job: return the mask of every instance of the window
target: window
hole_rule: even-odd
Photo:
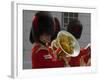
[[[66,28],[69,22],[74,19],[78,19],[78,13],[66,12],[64,12],[62,16],[63,18],[62,22],[63,20],[63,27]]]

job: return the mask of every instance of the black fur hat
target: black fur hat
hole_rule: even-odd
[[[60,29],[60,22],[58,18],[56,17],[54,17],[54,24],[55,22],[54,29],[54,35],[52,36],[52,40],[54,40],[57,36],[58,32],[62,29]]]
[[[39,41],[39,39],[40,35],[45,34],[51,35],[52,36],[54,32],[54,21],[52,16],[49,12],[45,11],[40,11],[36,13],[34,18],[32,22],[32,26],[30,34],[30,42],[33,43],[35,41]]]
[[[32,44],[34,43],[34,36],[33,27],[31,27],[30,32],[30,34],[29,39]]]
[[[83,27],[80,21],[76,19],[73,19],[73,20],[69,22],[67,29],[67,31],[71,33],[71,34],[75,36],[76,39],[79,39],[81,36]]]

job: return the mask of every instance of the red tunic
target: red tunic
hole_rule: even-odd
[[[35,43],[33,48],[32,49],[32,67],[33,69],[38,68],[49,68],[60,67],[64,67],[64,61],[58,60],[58,59],[55,61],[52,60],[52,57],[49,53],[49,52],[46,47],[40,44]]]
[[[81,49],[80,54],[76,57],[71,57],[71,59],[69,63],[69,64],[71,67],[80,66],[80,58],[83,57],[84,58],[84,62],[87,63],[91,56],[90,57],[91,52],[90,48],[86,48],[88,49]]]

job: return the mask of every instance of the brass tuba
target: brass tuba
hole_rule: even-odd
[[[61,31],[57,34],[57,38],[55,39],[51,42],[51,46],[53,49],[54,50],[57,48],[61,48],[61,52],[58,54],[62,54],[62,52],[66,54],[66,57],[74,57],[79,55],[80,51],[80,47],[78,42],[74,36],[70,33],[66,31],[63,30]]]

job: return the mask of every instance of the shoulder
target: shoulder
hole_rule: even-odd
[[[91,49],[89,48],[82,48],[80,51],[79,57],[80,56],[90,55],[91,53]]]

